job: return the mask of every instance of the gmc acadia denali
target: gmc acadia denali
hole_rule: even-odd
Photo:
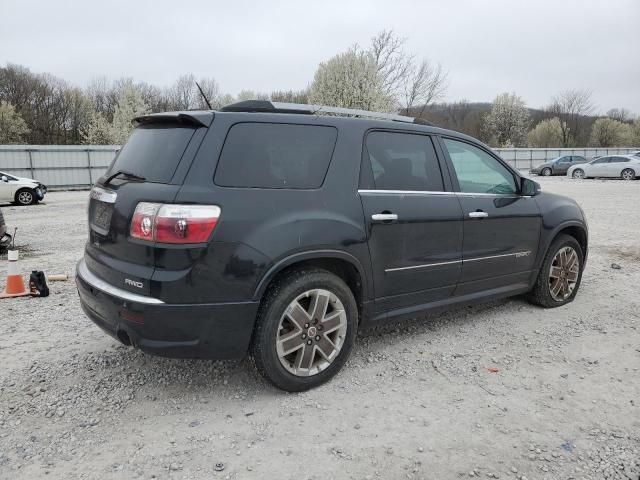
[[[302,391],[326,382],[343,366],[352,350],[359,327],[421,314],[425,311],[522,294],[541,307],[558,307],[574,300],[587,257],[587,223],[581,208],[571,199],[541,191],[538,184],[520,175],[484,145],[465,135],[427,125],[408,117],[355,110],[248,100],[214,111],[174,112],[148,115],[135,119],[136,128],[105,174],[91,190],[89,209],[89,237],[83,259],[78,262],[76,279],[83,310],[100,327],[123,343],[150,353],[174,357],[232,359],[251,354],[259,371],[281,390]]]

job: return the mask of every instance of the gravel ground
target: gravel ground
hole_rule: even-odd
[[[121,346],[101,332],[81,313],[73,281],[50,283],[50,298],[1,300],[0,309],[0,479],[62,478],[397,479],[507,478],[518,479],[634,479],[640,477],[640,343],[639,318],[640,250],[637,206],[640,202],[640,181],[574,181],[564,178],[540,178],[543,189],[576,197],[588,215],[591,232],[590,256],[580,292],[573,304],[553,310],[537,309],[519,298],[456,310],[449,313],[361,333],[350,361],[331,383],[303,394],[284,394],[261,380],[248,360],[240,362],[185,361],[155,358]],[[19,227],[17,241],[23,253],[22,269],[71,274],[85,242],[86,192],[49,193],[45,205],[3,208],[9,225]]]

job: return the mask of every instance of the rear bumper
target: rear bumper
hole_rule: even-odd
[[[259,302],[203,304],[167,304],[155,298],[134,294],[106,283],[88,270],[84,260],[79,260],[76,271],[76,282],[82,307],[87,316],[108,334],[125,344],[130,344],[148,353],[163,356],[181,358],[234,359],[245,357],[248,350]]]

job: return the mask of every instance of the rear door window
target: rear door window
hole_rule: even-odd
[[[427,136],[394,132],[375,131],[368,134],[366,140],[366,147],[376,190],[427,191],[443,191],[443,181],[439,165],[431,138]]]
[[[185,127],[174,125],[155,124],[139,126],[133,131],[127,142],[117,155],[107,175],[123,170],[144,177],[148,182],[161,183],[170,183],[187,146],[195,131],[193,127]]]
[[[255,123],[240,123],[232,126],[225,141],[215,173],[215,183],[220,186],[231,187],[276,189],[313,189],[321,186],[327,173],[337,138],[337,131],[335,127],[312,125]]]

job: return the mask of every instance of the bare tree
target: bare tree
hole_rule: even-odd
[[[633,116],[631,112],[624,108],[613,108],[606,112],[607,117],[611,118],[620,122],[629,122],[633,120]]]
[[[383,30],[372,38],[369,50],[374,60],[382,91],[388,96],[393,97],[397,96],[401,91],[412,70],[413,57],[405,53],[404,49],[405,39],[399,37],[391,30]]]
[[[425,59],[418,64],[414,55],[405,52],[405,39],[397,36],[393,30],[383,30],[372,38],[369,52],[374,59],[382,90],[388,98],[393,98],[407,115],[413,107],[422,104],[422,109],[418,112],[418,116],[422,115],[427,106],[442,97],[447,87],[447,73],[440,64],[435,65]]]
[[[447,88],[447,74],[442,68],[440,64],[434,66],[425,59],[416,67],[412,66],[409,74],[404,81],[403,92],[401,103],[403,109],[408,116],[413,107],[422,104],[421,108],[416,116],[421,117],[428,105],[442,98]]]
[[[562,128],[562,147],[569,147],[577,141],[585,141],[584,133],[581,122],[581,118],[592,113],[594,108],[591,98],[593,93],[589,90],[567,90],[552,98],[552,103],[547,110],[553,116],[558,117],[561,122]]]

